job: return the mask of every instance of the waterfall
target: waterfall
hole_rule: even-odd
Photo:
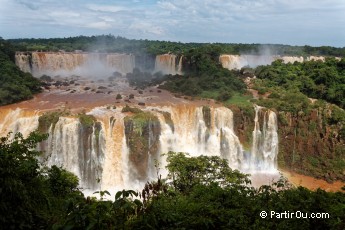
[[[151,116],[139,134],[134,123],[128,118],[135,115],[121,112],[122,108],[112,109],[101,107],[95,108],[86,114],[94,116],[96,120],[92,126],[83,125],[77,116],[61,116],[56,123],[49,126],[46,131],[49,135],[48,139],[39,145],[39,149],[45,152],[41,159],[49,166],[55,165],[62,166],[77,175],[80,180],[80,185],[85,191],[106,190],[113,192],[124,188],[129,189],[140,189],[147,180],[156,179],[156,163],[159,163],[160,173],[165,176],[166,157],[161,155],[170,151],[181,152],[186,152],[193,156],[205,155],[210,156],[219,156],[228,160],[230,167],[251,173],[276,171],[276,165],[278,150],[277,117],[274,112],[255,105],[255,126],[253,132],[253,140],[251,153],[249,157],[245,155],[242,145],[234,132],[233,113],[229,108],[183,105],[146,107],[142,110]],[[25,136],[39,127],[39,113],[35,111],[29,111],[21,109],[0,109],[0,136],[5,136],[9,131],[22,132]],[[136,149],[139,145],[131,145],[126,135],[132,135],[143,143],[142,149]],[[133,159],[133,154],[140,153],[143,148],[147,150],[137,159]]]
[[[83,65],[86,61],[87,57],[87,54],[79,53],[74,53],[54,52],[33,52],[32,55],[32,68],[33,74],[41,74],[48,73],[59,72],[59,70],[66,71],[70,71],[74,69],[79,66]]]
[[[24,137],[27,137],[29,134],[37,129],[39,123],[38,122],[39,116],[36,111],[31,111],[23,110],[18,108],[14,110],[4,110],[0,111],[0,137],[6,136],[9,132],[13,132],[12,133],[9,138],[13,138],[15,133],[19,132],[23,134]]]
[[[234,69],[238,69],[238,70],[244,67],[249,67],[254,68],[260,65],[268,65],[279,58],[279,56],[263,55],[229,55],[223,54],[225,55],[220,55],[219,60],[220,63],[222,64],[223,68],[226,68],[230,70]]]
[[[134,55],[120,54],[108,54],[106,58],[107,58],[107,65],[110,67],[115,67],[115,69],[119,72],[123,74],[131,73],[135,67],[135,57]]]
[[[305,61],[303,57],[301,56],[291,56],[269,55],[234,55],[222,54],[219,58],[219,62],[221,63],[223,68],[226,68],[230,70],[237,69],[239,70],[244,67],[249,67],[254,68],[260,65],[269,65],[273,62],[277,60],[281,60],[285,63],[303,62]],[[319,60],[324,61],[325,59],[326,58],[322,57],[311,56],[306,59],[306,61],[315,60]]]
[[[183,55],[181,55],[179,61],[177,70],[177,74],[182,75],[183,74],[182,71],[183,57]]]
[[[100,75],[107,77],[111,76],[114,71],[117,71],[123,74],[132,72],[135,66],[135,56],[130,54],[104,53],[89,53],[67,52],[35,52],[29,53],[17,52],[15,56],[16,65],[23,71],[32,73],[34,76],[39,77],[44,74],[52,76],[60,75],[62,76],[79,75],[96,77]]]
[[[15,64],[24,72],[26,72],[31,73],[32,71],[31,54],[29,53],[25,53],[19,52],[15,54]]]
[[[304,60],[303,56],[283,56],[279,58],[283,61],[283,62],[287,64],[287,63],[302,62],[300,63],[304,62]]]
[[[156,57],[155,68],[155,72],[161,72],[164,74],[171,74],[173,75],[177,73],[176,68],[176,55],[170,54],[164,54],[162,55],[157,55]],[[182,65],[182,62],[181,63]]]
[[[253,133],[253,139],[249,169],[251,171],[276,171],[277,162],[278,146],[277,121],[277,118],[274,112],[269,110],[263,111],[263,107],[255,106],[255,125]],[[259,116],[263,112],[263,122],[262,127],[260,127]]]
[[[169,121],[166,120],[160,111],[154,113],[159,119],[162,129],[160,137],[160,153],[165,153],[169,151],[187,152],[192,156],[206,155],[211,156],[221,156],[229,161],[230,167],[239,168],[243,157],[243,153],[242,146],[233,130],[233,115],[231,110],[223,107],[217,108],[210,108],[210,126],[207,125],[204,119],[203,114],[202,107],[196,107],[184,105],[183,106],[165,107],[162,108],[164,112],[171,114],[171,118],[173,126],[169,125]],[[163,162],[161,161],[162,166],[166,165],[163,158]]]
[[[92,190],[99,189],[102,179],[102,170],[104,150],[103,146],[106,140],[105,139],[103,130],[98,130],[96,135],[96,125],[91,128],[86,128],[81,125],[78,118],[60,117],[55,126],[51,125],[48,132],[49,136],[44,148],[46,150],[43,161],[49,166],[55,165],[64,167],[79,177],[80,181],[80,186],[84,189],[88,189]]]
[[[324,62],[325,61],[325,57],[321,56],[309,56],[308,58],[307,56],[307,61],[320,61]]]

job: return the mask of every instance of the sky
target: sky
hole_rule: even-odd
[[[77,36],[82,35],[86,36],[108,34],[134,39],[162,40],[184,42],[206,42],[278,44],[345,47],[345,0],[158,0],[54,0],[0,0],[0,36],[6,39],[13,38],[44,38]]]

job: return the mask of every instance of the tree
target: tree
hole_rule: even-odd
[[[49,169],[48,170],[48,180],[49,186],[54,196],[59,196],[64,197],[69,194],[73,192],[78,191],[78,187],[79,181],[78,177],[64,169],[55,165],[54,165]]]
[[[46,195],[43,181],[44,179],[40,173],[40,166],[36,157],[41,153],[35,150],[37,143],[47,138],[47,135],[43,135],[36,133],[31,133],[28,138],[24,138],[19,132],[11,138],[10,134],[5,137],[0,138],[0,182],[1,186],[0,195],[0,226],[5,226],[9,229],[24,229],[44,226],[45,213],[43,212],[47,211]]]
[[[41,82],[37,79],[33,77],[30,73],[24,73],[15,65],[14,60],[15,56],[14,49],[10,43],[0,39],[0,105],[8,104],[31,98],[34,93],[41,92]]]
[[[248,179],[248,175],[240,173],[238,170],[232,170],[229,166],[227,160],[221,158],[217,156],[206,156],[190,157],[186,154],[181,152],[177,153],[173,152],[169,152],[167,155],[167,160],[168,164],[166,168],[169,170],[168,179],[171,180],[172,186],[177,190],[181,192],[187,192],[192,189],[196,185],[209,185],[215,183],[222,187],[227,187],[245,185],[250,183],[250,180]]]

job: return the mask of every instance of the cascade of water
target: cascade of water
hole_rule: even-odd
[[[224,68],[226,68],[230,70],[235,69],[240,69],[247,66],[254,68],[260,65],[268,65],[272,63],[274,61],[280,58],[280,56],[262,55],[227,55],[223,54],[225,55],[220,55],[219,60],[223,67]]]
[[[123,189],[142,189],[143,183],[132,177],[133,171],[129,157],[130,152],[126,142],[124,118],[125,118],[126,114],[116,111],[116,109],[95,108],[87,114],[94,116],[102,125],[101,135],[103,131],[103,134],[104,143],[101,145],[104,153],[103,168],[102,174],[101,189],[110,191],[113,195],[117,191]]]
[[[8,110],[5,114],[1,114],[2,120],[0,120],[0,137],[5,136],[10,132],[12,132],[12,133],[9,138],[13,138],[14,134],[18,132],[22,133],[24,137],[27,137],[31,132],[35,131],[38,127],[38,121],[39,117],[37,113],[35,112],[29,112],[18,108],[14,110]]]
[[[101,186],[97,183],[101,179],[103,159],[103,148],[105,140],[102,130],[100,130],[98,135],[95,135],[95,126],[91,129],[84,129],[77,118],[60,117],[57,123],[49,128],[49,137],[45,145],[46,152],[44,159],[46,162],[47,166],[57,165],[58,166],[62,166],[76,175],[80,178],[80,186],[85,189],[95,190]]]
[[[156,57],[155,68],[155,72],[159,72],[160,71],[164,74],[172,74],[172,75],[176,74],[176,55],[170,54],[164,54],[162,55],[157,55]]]
[[[115,69],[119,72],[123,74],[131,73],[135,67],[135,57],[134,55],[122,54],[108,54],[107,57],[107,65],[110,67],[115,67]]]
[[[279,59],[281,60],[285,63],[294,63],[295,61],[299,62],[303,62],[304,58],[301,56],[290,56],[268,55],[230,55],[224,54],[219,56],[219,62],[222,64],[223,68],[226,68],[230,70],[235,69],[240,69],[247,66],[254,68],[260,65],[268,65],[272,63],[274,61]],[[307,61],[312,60],[323,60],[324,62],[324,57],[319,57],[311,56],[306,59]]]
[[[173,126],[169,125],[162,114],[158,112],[155,113],[161,124],[162,129],[160,137],[160,153],[166,153],[169,151],[175,151],[186,152],[193,156],[206,155],[211,156],[213,155],[222,157],[229,160],[230,167],[240,168],[240,165],[243,160],[243,153],[242,146],[233,130],[233,116],[231,110],[224,108],[210,108],[210,117],[211,123],[209,128],[204,120],[202,107],[182,106],[179,107],[164,107],[163,110],[171,114],[171,119],[173,123]],[[163,169],[165,165],[164,159],[160,162]]]
[[[325,61],[325,57],[321,56],[309,56],[308,58],[307,56],[307,61],[320,61],[324,62]]]
[[[51,72],[60,70],[65,71],[70,71],[74,69],[79,66],[83,65],[86,61],[87,57],[87,54],[77,53],[71,53],[51,52],[33,52],[32,55],[32,68],[33,74],[39,73],[37,74],[49,73]]]
[[[81,173],[78,166],[80,161],[87,159],[79,159],[78,148],[78,144],[80,143],[79,134],[79,122],[77,119],[73,118],[60,117],[58,121],[55,126],[51,125],[48,142],[47,151],[47,165],[49,166],[56,165],[65,167],[68,170],[72,172],[81,178]],[[81,183],[85,183],[82,180]]]
[[[130,54],[98,53],[81,53],[59,52],[33,52],[29,54],[17,52],[15,56],[16,64],[22,71],[29,72],[38,77],[44,74],[53,75],[69,75],[73,74],[90,76],[89,75],[97,75],[97,73],[104,73],[111,75],[115,70],[123,74],[132,72],[135,66],[135,56]]]
[[[182,75],[182,69],[183,59],[183,55],[181,55],[179,61],[178,65],[177,74]]]
[[[305,61],[304,60],[303,56],[282,56],[278,59],[281,59],[284,63],[288,63],[301,62],[301,63]]]
[[[156,128],[157,124],[149,122],[146,130],[147,134],[141,137],[146,137],[149,149],[144,170],[148,180],[156,178],[155,161],[159,162],[160,174],[165,175],[166,158],[160,154],[171,151],[188,153],[192,156],[206,155],[211,156],[220,156],[228,160],[230,167],[248,172],[271,172],[276,170],[276,161],[278,150],[277,117],[274,112],[255,105],[255,126],[253,132],[253,143],[250,157],[244,157],[242,146],[234,131],[233,114],[230,109],[223,107],[200,107],[188,105],[174,105],[176,106],[153,107],[147,107],[143,110],[151,113],[158,118],[159,134]],[[72,117],[60,117],[56,124],[50,126],[48,130],[49,136],[48,140],[43,143],[40,148],[46,152],[44,158],[49,166],[56,165],[61,166],[74,173],[80,178],[81,187],[92,190],[101,189],[111,191],[126,188],[137,189],[141,188],[145,180],[135,176],[133,172],[138,165],[134,165],[130,157],[130,149],[127,145],[124,118],[129,115],[116,109],[95,108],[87,114],[94,116],[97,121],[93,127],[87,127],[81,124],[78,118]],[[0,135],[4,136],[9,131],[20,131],[26,135],[38,127],[38,114],[18,110],[0,111]]]
[[[32,73],[31,62],[31,55],[27,53],[21,53],[19,52],[15,54],[15,64],[24,72]]]
[[[259,119],[260,114],[263,108],[255,105],[255,125],[253,133],[253,140],[251,154],[251,159],[249,169],[251,171],[276,171],[276,159],[278,152],[278,144],[277,121],[276,114],[272,111],[265,111],[263,117],[263,124],[261,129]]]
[[[228,160],[229,164],[232,168],[241,169],[245,164],[243,156],[243,148],[238,138],[234,132],[233,127],[233,115],[232,111],[223,107],[215,108],[215,127],[217,128],[217,132],[220,132],[220,155],[224,158]]]

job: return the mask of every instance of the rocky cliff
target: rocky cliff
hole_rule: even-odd
[[[279,168],[326,180],[330,182],[337,180],[345,181],[345,148],[344,127],[339,123],[332,123],[332,109],[320,107],[307,113],[301,112],[297,113],[285,112],[277,112],[278,118],[279,154],[278,155],[278,168]],[[244,143],[245,149],[249,149],[253,140],[252,130],[254,129],[255,123],[253,117],[253,111],[249,108],[240,108],[235,106],[231,106],[234,116],[235,131],[241,142]],[[262,109],[259,116],[263,117],[266,110]]]

